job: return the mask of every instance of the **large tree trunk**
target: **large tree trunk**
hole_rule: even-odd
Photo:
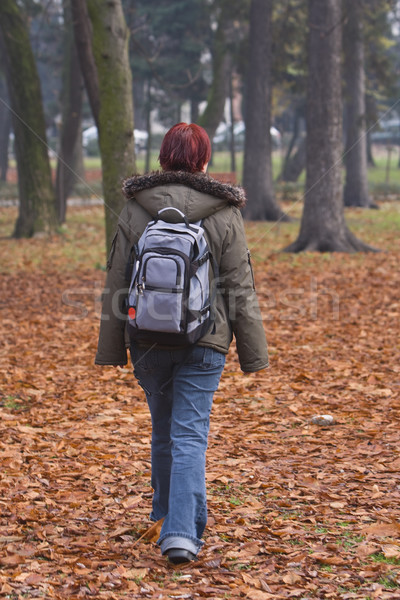
[[[41,232],[50,232],[56,227],[55,196],[52,184],[50,165],[47,148],[45,123],[39,79],[26,25],[17,3],[13,0],[0,0],[0,30],[1,44],[5,61],[8,88],[13,117],[13,126],[15,137],[15,150],[17,163],[19,196],[19,213],[14,232],[14,237],[29,237]]]
[[[213,51],[212,64],[213,78],[207,101],[207,105],[204,111],[200,116],[197,123],[204,128],[212,141],[215,135],[216,130],[224,115],[225,102],[228,95],[228,88],[231,69],[231,57],[227,48],[226,31],[230,17],[224,7],[221,10],[215,35]]]
[[[342,120],[341,75],[341,0],[309,0],[309,29],[308,56],[309,72],[307,86],[307,168],[305,201],[299,236],[297,240],[285,250],[294,252],[305,251],[333,251],[350,252],[372,250],[360,241],[348,230],[345,222],[341,180]]]
[[[67,200],[79,176],[78,171],[79,167],[80,149],[82,144],[81,131],[82,102],[83,92],[83,81],[72,28],[70,4],[70,0],[63,0],[63,6],[65,30],[64,63],[62,99],[62,120],[60,140],[59,158],[57,166],[56,189],[58,218],[60,223],[64,223],[66,219]]]
[[[0,180],[5,182],[7,177],[8,163],[8,155],[11,125],[11,114],[8,107],[9,101],[7,97],[6,83],[3,79],[2,73],[0,75]]]
[[[125,203],[121,188],[122,180],[135,171],[134,128],[133,112],[132,81],[128,50],[129,34],[124,17],[121,0],[115,0],[106,3],[102,0],[87,0],[89,14],[93,28],[93,53],[97,69],[100,95],[99,126],[99,143],[102,161],[102,176],[106,222],[106,246],[109,251],[119,215]]]
[[[345,0],[344,6],[347,18],[344,30],[344,42],[345,60],[344,64],[346,85],[345,90],[346,130],[346,147],[344,160],[346,169],[346,174],[344,190],[344,202],[346,206],[370,207],[371,201],[368,191],[367,168],[366,106],[365,99],[365,79],[364,56],[363,25],[362,21],[364,5],[363,0]]]
[[[76,39],[81,66],[88,92],[91,97],[90,101],[94,117],[98,126],[99,144],[102,162],[102,177],[106,223],[106,247],[109,252],[119,216],[125,201],[121,191],[121,181],[135,170],[135,157],[133,132],[134,128],[133,117],[132,82],[128,51],[129,32],[126,25],[120,0],[111,0],[107,2],[100,0],[86,0],[87,12],[81,8],[84,3],[80,0],[70,0],[73,10]],[[89,32],[90,44],[86,44],[81,32]],[[75,16],[79,13],[79,19],[87,20],[76,27]]]
[[[245,122],[246,126],[243,175],[243,184],[246,190],[248,201],[245,211],[246,218],[254,220],[287,220],[286,216],[279,207],[274,197],[273,186],[271,150],[272,149],[270,132],[271,118],[271,36],[272,0],[252,0],[250,11],[250,28],[249,37],[250,41],[248,74],[246,94]]]

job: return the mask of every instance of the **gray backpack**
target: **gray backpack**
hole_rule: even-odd
[[[176,208],[168,207],[159,211],[156,219],[149,223],[133,250],[134,260],[128,298],[128,330],[131,341],[154,343],[163,345],[178,346],[194,344],[210,330],[214,318],[211,304],[210,285],[210,263],[212,259],[201,222],[190,223],[185,215]],[[181,221],[176,223],[163,220],[162,215],[168,211],[179,213]],[[215,261],[213,261],[214,274],[217,278]]]

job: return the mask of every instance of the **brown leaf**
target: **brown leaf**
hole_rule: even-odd
[[[143,579],[146,577],[149,572],[150,568],[130,568],[132,569],[125,570],[125,571],[121,576],[126,579],[134,579],[138,578]]]
[[[380,548],[378,545],[370,543],[363,543],[358,546],[356,551],[357,555],[361,558],[365,558],[371,555],[376,553]]]
[[[378,522],[368,526],[362,528],[361,532],[366,535],[370,537],[374,537],[381,538],[379,537],[400,536],[400,525],[397,521],[393,521],[389,523],[385,522]]]
[[[276,595],[260,590],[247,590],[246,593],[247,598],[251,600],[267,600],[276,599]]]
[[[142,501],[143,497],[139,495],[137,496],[133,496],[128,498],[122,502],[122,506],[123,505],[125,509],[130,510],[137,507],[136,506]]]
[[[146,540],[151,542],[155,542],[158,540],[164,519],[161,519],[155,523],[144,532],[140,537],[132,546],[136,546],[141,539],[146,539]]]
[[[339,556],[334,556],[322,553],[314,553],[312,556],[313,559],[323,564],[332,565],[342,565],[346,564],[347,561]]]
[[[396,559],[400,558],[400,546],[398,545],[390,544],[388,545],[383,545],[382,547],[382,551],[385,557],[388,558],[396,558]]]
[[[300,582],[302,579],[301,575],[294,571],[288,571],[282,578],[282,579],[286,584],[293,585]]]
[[[15,566],[21,564],[25,562],[25,558],[24,557],[17,554],[16,554],[5,556],[1,557],[0,555],[0,563],[4,566]]]
[[[126,526],[124,527],[120,527],[112,532],[111,531],[108,535],[109,538],[114,538],[119,537],[127,533],[132,531],[132,526]]]

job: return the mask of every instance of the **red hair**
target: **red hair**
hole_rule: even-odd
[[[195,124],[179,123],[171,128],[166,134],[163,140],[160,150],[159,161],[163,170],[177,171],[180,170],[192,173],[203,170],[204,166],[209,162],[211,155],[211,144],[207,132],[201,127]]]

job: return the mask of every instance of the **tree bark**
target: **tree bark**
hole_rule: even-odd
[[[309,23],[308,56],[309,71],[307,85],[307,107],[306,111],[307,127],[307,156],[306,189],[303,215],[298,239],[285,250],[291,252],[310,251],[330,252],[334,251],[349,252],[373,250],[360,241],[349,231],[345,222],[341,180],[342,159],[341,155],[342,143],[341,52],[341,0],[335,0],[309,0]]]
[[[235,141],[235,137],[234,124],[235,126],[234,118],[233,95],[233,79],[231,74],[229,80],[229,97],[230,119],[230,142],[231,172],[236,174],[236,160]]]
[[[207,99],[207,105],[204,111],[200,116],[197,123],[204,128],[212,141],[215,135],[216,130],[224,115],[225,102],[228,95],[228,86],[231,68],[231,57],[228,51],[227,45],[226,34],[227,22],[229,18],[227,11],[222,7],[216,31],[213,52],[212,68],[213,74],[212,84]]]
[[[365,97],[366,116],[367,138],[367,164],[371,167],[375,167],[376,163],[373,156],[372,147],[371,132],[371,128],[378,118],[378,112],[376,98],[371,94],[367,93]]]
[[[365,97],[365,78],[364,55],[363,26],[362,20],[364,5],[363,0],[345,0],[345,8],[347,20],[344,30],[344,60],[345,81],[346,145],[344,161],[346,170],[346,174],[344,190],[344,200],[345,206],[370,207],[371,201],[368,191],[367,166],[366,108]]]
[[[152,100],[151,89],[151,77],[147,81],[147,85],[146,112],[146,126],[147,138],[145,160],[145,173],[148,173],[150,171],[151,159],[152,134],[151,119]]]
[[[83,96],[83,81],[72,28],[70,4],[70,0],[63,0],[63,6],[65,30],[64,61],[62,98],[62,120],[60,140],[59,158],[57,166],[56,186],[57,210],[59,222],[64,223],[66,219],[67,200],[78,178],[79,147],[82,145],[81,132],[82,100]]]
[[[271,36],[272,0],[251,0],[250,17],[248,76],[246,90],[245,124],[246,128],[244,153],[243,184],[247,194],[248,201],[244,213],[246,218],[254,220],[288,220],[287,216],[282,212],[275,200],[273,189],[271,152],[272,148],[270,132],[271,120]]]
[[[9,101],[7,96],[6,83],[3,79],[2,75],[0,73],[0,180],[5,182],[7,178],[8,164],[8,155],[11,126],[11,114],[8,107]]]
[[[279,181],[286,181],[287,172],[288,166],[291,160],[293,151],[299,136],[300,130],[299,124],[300,122],[300,117],[299,110],[295,108],[293,119],[293,128],[291,137],[285,156],[282,171],[278,178]]]
[[[100,97],[98,74],[93,52],[92,43],[93,34],[91,21],[89,17],[88,8],[86,0],[70,0],[74,35],[77,50],[82,74],[84,79],[86,91],[91,109],[93,118],[98,129],[99,127]]]
[[[306,166],[306,137],[302,137],[295,153],[285,162],[281,177],[279,178],[283,181],[288,182],[296,182],[300,176],[302,172]]]
[[[121,190],[122,180],[135,170],[134,129],[133,115],[132,82],[128,51],[129,32],[126,25],[122,8],[121,0],[110,0],[106,3],[102,0],[71,0],[75,37],[81,67],[94,118],[98,129],[99,145],[102,162],[102,180],[105,210],[106,232],[106,250],[109,252],[120,212],[125,203]]]
[[[190,114],[191,122],[193,123],[197,123],[199,118],[199,103],[197,99],[192,97],[190,100]]]
[[[125,203],[121,188],[122,180],[135,171],[134,128],[133,115],[132,82],[128,51],[129,34],[124,17],[121,0],[86,0],[93,30],[92,45],[94,59],[97,71],[100,99],[98,119],[99,144],[102,161],[102,177],[106,223],[106,247],[109,252],[120,213]]]
[[[372,148],[371,134],[368,130],[367,137],[367,163],[369,167],[376,167],[376,163],[373,155]]]
[[[0,4],[0,30],[1,44],[5,61],[8,88],[13,117],[13,126],[15,137],[15,149],[17,164],[19,196],[19,212],[14,231],[14,237],[30,237],[39,233],[53,231],[56,225],[55,198],[51,177],[51,172],[46,140],[46,133],[39,77],[31,47],[27,28],[22,14],[16,2],[12,0],[2,0]]]

